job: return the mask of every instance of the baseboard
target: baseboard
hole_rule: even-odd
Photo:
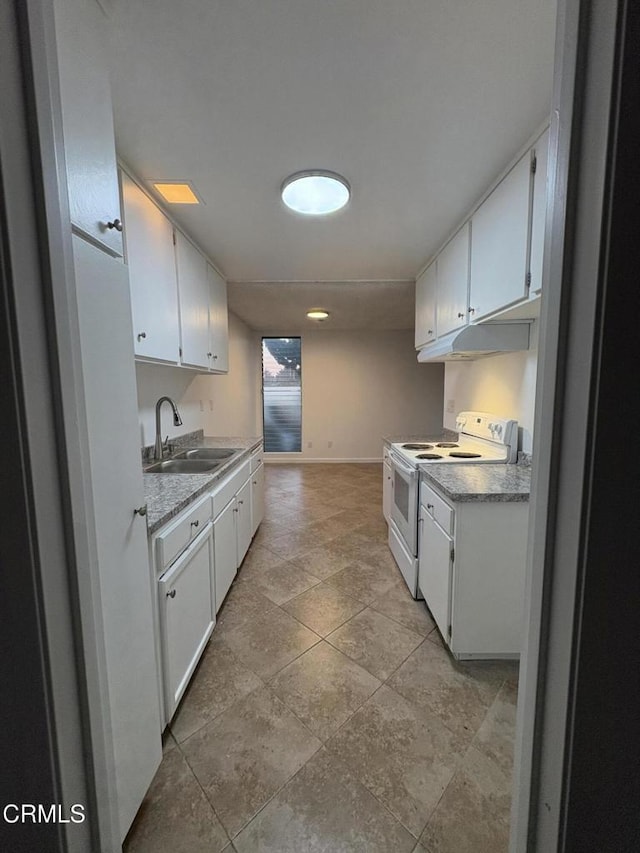
[[[361,464],[382,463],[382,457],[368,458],[313,458],[303,457],[299,454],[275,453],[265,453],[263,455],[263,459],[266,464],[289,464],[293,463],[302,464]]]

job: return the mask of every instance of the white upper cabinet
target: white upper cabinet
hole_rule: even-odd
[[[472,321],[485,317],[528,296],[528,284],[527,280],[532,173],[531,168],[532,154],[529,150],[518,162],[481,205],[471,218],[471,259],[469,313]]]
[[[549,130],[547,129],[535,144],[534,149],[535,162],[536,166],[533,181],[533,195],[530,268],[532,293],[540,293],[542,286],[543,257],[547,198],[547,183],[549,144]]]
[[[122,256],[121,219],[110,86],[103,46],[105,18],[93,0],[56,0],[54,7],[60,81],[63,131],[71,222],[75,233],[116,257]]]
[[[437,257],[437,279],[438,283],[437,292],[437,335],[441,337],[465,325],[468,320],[469,264],[469,223],[466,223],[447,245]]]
[[[180,232],[176,230],[176,259],[180,312],[181,347],[182,351],[181,363],[186,366],[209,370],[210,361],[209,352],[209,296],[210,290],[207,261],[197,248]]]
[[[420,348],[436,339],[436,262],[433,262],[419,277],[416,282],[415,323],[415,348]]]
[[[209,365],[211,370],[215,372],[228,372],[228,321],[227,298],[227,283],[212,266],[208,263],[209,297]]]
[[[178,296],[175,258],[173,225],[153,202],[126,173],[121,172],[121,183],[125,232],[126,260],[129,269],[135,354],[137,358],[156,360],[175,364],[179,362],[179,329]]]

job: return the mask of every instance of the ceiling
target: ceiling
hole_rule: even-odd
[[[282,309],[282,293],[295,293],[293,282],[359,282],[357,287],[343,288],[346,306],[362,308],[362,297],[376,280],[385,283],[378,291],[389,293],[389,282],[411,280],[482,193],[548,115],[551,95],[556,0],[181,0],[111,0],[109,49],[118,152],[140,178],[190,179],[206,204],[198,207],[172,207],[171,212],[233,282],[289,282],[272,301]],[[314,221],[289,212],[280,201],[279,186],[289,173],[323,167],[344,175],[353,187],[352,200],[343,211]],[[232,308],[247,319],[255,315],[248,292],[258,301],[268,289],[262,284],[232,296]],[[266,321],[279,319],[265,303]],[[402,299],[389,310],[402,314]]]

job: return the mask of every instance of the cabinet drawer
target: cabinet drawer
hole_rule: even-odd
[[[433,490],[426,483],[422,482],[420,486],[420,500],[421,504],[429,515],[435,520],[446,533],[452,534],[454,525],[454,509],[447,503]]]
[[[262,444],[251,454],[250,461],[250,469],[251,473],[254,473],[263,461],[263,446]]]
[[[248,458],[244,463],[219,484],[211,494],[213,513],[213,518],[215,519],[239,490],[249,477],[251,472],[251,462]]]
[[[195,538],[202,530],[211,518],[211,503],[208,496],[190,507],[161,533],[157,537],[156,543],[158,567],[160,571],[165,570]]]

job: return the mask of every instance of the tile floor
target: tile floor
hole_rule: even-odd
[[[381,515],[381,469],[379,465],[268,465],[266,492],[267,513],[219,615],[216,629],[165,738],[163,761],[124,846],[127,853],[254,853],[304,853],[314,851],[349,853],[500,853],[507,850],[517,672],[515,663],[456,664],[445,650],[424,603],[411,600],[386,545],[387,529]]]

